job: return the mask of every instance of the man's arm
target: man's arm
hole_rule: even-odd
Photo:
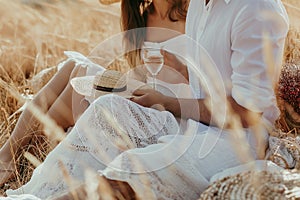
[[[216,120],[212,117],[219,113],[213,114],[211,112],[212,108],[208,102],[207,104],[205,99],[179,99],[167,96],[164,95],[156,91],[149,89],[144,90],[140,89],[142,90],[137,90],[133,93],[138,96],[131,99],[133,101],[143,106],[147,107],[151,107],[158,104],[162,105],[165,109],[170,112],[176,117],[180,117],[186,119],[192,119],[208,125],[218,126]],[[233,116],[237,116],[241,121],[242,126],[246,128],[254,124],[256,119],[262,114],[258,113],[252,112],[243,107],[236,103],[236,102],[232,97],[228,97],[227,100],[228,104],[228,108],[226,114],[225,128],[230,128],[230,122]],[[224,106],[227,104],[224,102]]]
[[[236,18],[232,25],[231,32],[231,47],[232,53],[231,58],[232,74],[231,78],[232,82],[232,87],[231,94],[234,100],[240,105],[254,112],[264,112],[264,118],[272,124],[273,124],[278,116],[276,109],[276,101],[274,93],[274,86],[278,81],[278,77],[282,63],[284,42],[288,29],[288,19],[286,18],[284,10],[281,9],[278,2],[274,1],[255,1],[255,3],[249,3],[237,13]]]
[[[192,119],[203,123],[208,125],[219,126],[214,118],[215,115],[218,115],[218,113],[211,113],[212,109],[209,104],[205,102],[207,100],[203,99],[194,100],[190,99],[177,99],[169,97],[165,97],[166,99],[163,105],[167,111],[171,112],[177,117],[181,117],[187,119]],[[252,125],[254,125],[255,121],[261,114],[252,112],[236,103],[236,101],[231,97],[227,97],[227,105],[225,101],[223,106],[227,106],[227,113],[225,121],[225,128],[230,128],[230,122],[233,116],[238,117],[243,127],[246,128]]]

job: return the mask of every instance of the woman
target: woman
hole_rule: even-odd
[[[87,72],[81,68],[80,63],[76,62],[76,59],[70,59],[64,63],[62,67],[58,72],[40,92],[35,97],[31,103],[39,107],[42,111],[48,115],[61,127],[65,130],[73,126],[75,122],[82,112],[87,108],[89,104],[84,97],[74,92],[72,87],[69,83],[70,79],[76,76],[83,76],[90,73],[91,69],[87,67]],[[184,33],[185,25],[185,20],[188,2],[185,0],[162,1],[156,0],[152,4],[147,1],[134,1],[124,0],[122,3],[122,28],[124,31],[136,28],[147,27],[153,27],[168,28],[173,30],[177,33]],[[36,126],[42,133],[43,127],[27,108],[20,117],[17,124],[10,137],[0,150],[0,185],[2,185],[15,174],[15,168],[14,157],[19,149],[28,143],[32,137],[31,128]],[[133,46],[137,49],[140,49],[145,40],[152,42],[157,42],[164,41],[176,35],[171,34],[169,35],[160,35],[149,30],[138,35],[132,31],[129,35],[125,35],[127,41],[127,45]],[[139,54],[139,50],[128,53],[128,61],[133,66],[137,65],[134,59]],[[186,69],[178,69],[186,78],[187,74]],[[166,57],[165,62],[168,63],[168,57],[173,57],[165,52]],[[108,63],[100,63],[105,67]],[[75,110],[71,105],[77,105]]]

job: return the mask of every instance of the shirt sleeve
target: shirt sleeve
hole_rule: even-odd
[[[231,63],[233,70],[232,77],[232,96],[238,104],[254,112],[262,112],[273,104],[275,99],[273,87],[273,83],[277,81],[278,75],[281,67],[283,55],[284,44],[288,29],[288,21],[287,16],[283,9],[274,1],[258,0],[260,1],[254,1],[240,9],[232,25],[231,44],[232,52]],[[264,42],[268,42],[270,48],[267,54],[264,51]],[[268,54],[273,57],[272,62],[266,59]],[[272,67],[267,65],[273,63]],[[274,72],[269,74],[269,71]]]

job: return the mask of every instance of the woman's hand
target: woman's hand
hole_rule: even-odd
[[[152,89],[138,89],[134,91],[133,95],[135,95],[135,97],[132,97],[130,100],[142,106],[147,107],[153,108],[161,111],[164,110],[165,110],[165,106],[166,96],[159,92]]]

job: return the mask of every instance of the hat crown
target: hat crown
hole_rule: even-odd
[[[102,73],[98,74],[97,73],[94,79],[93,85],[96,90],[109,91],[107,92],[116,91],[125,91],[126,89],[127,82],[126,80],[126,76],[124,76],[124,74],[118,71],[112,70],[106,70]]]

